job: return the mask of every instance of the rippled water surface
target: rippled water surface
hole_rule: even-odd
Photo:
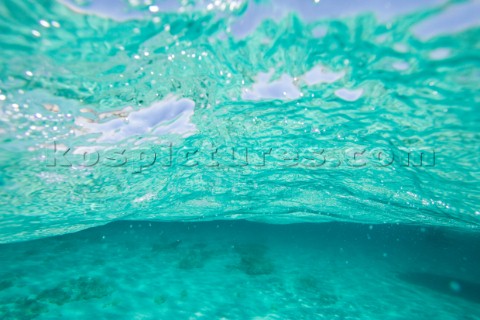
[[[429,1],[234,0],[48,0],[30,1],[4,0],[0,2],[0,265],[0,318],[89,318],[96,312],[107,317],[185,319],[192,317],[239,319],[262,317],[269,319],[408,319],[432,317],[440,319],[479,319],[478,237],[480,222],[480,1]],[[370,229],[381,228],[377,235],[386,245],[372,244]],[[203,232],[188,234],[200,224]],[[45,270],[45,278],[39,278],[36,270]]]
[[[66,233],[119,218],[184,220],[245,218],[273,222],[325,221],[336,220],[376,223],[395,222],[477,228],[480,211],[479,196],[479,30],[471,12],[479,13],[479,2],[381,4],[341,5],[308,2],[220,1],[213,4],[188,2],[147,5],[135,2],[30,2],[7,0],[0,5],[1,24],[1,166],[2,242]]]

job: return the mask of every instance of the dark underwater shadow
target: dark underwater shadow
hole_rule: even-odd
[[[404,281],[415,285],[420,286],[442,293],[457,297],[477,303],[480,303],[480,283],[477,283],[452,277],[422,272],[408,272],[398,274],[398,278]]]

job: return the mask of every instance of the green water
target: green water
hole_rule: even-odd
[[[2,262],[0,288],[0,311],[3,319],[89,319],[93,318],[112,319],[429,319],[479,319],[480,287],[479,234],[460,234],[451,230],[391,225],[372,226],[340,223],[280,225],[235,221],[188,223],[129,222],[125,221],[66,235],[27,242],[0,245],[0,258]]]
[[[479,29],[475,27],[422,40],[413,32],[416,26],[463,3],[435,7],[382,22],[367,12],[340,19],[322,19],[308,23],[292,13],[277,21],[266,19],[244,38],[237,38],[228,30],[239,10],[225,16],[188,8],[183,12],[156,13],[139,20],[116,21],[97,16],[76,13],[54,1],[33,2],[4,1],[1,6],[1,73],[2,187],[0,194],[2,208],[2,241],[12,241],[76,230],[120,218],[191,219],[248,218],[273,222],[340,220],[374,223],[400,222],[477,228],[479,212],[479,108]],[[121,158],[110,166],[105,163],[111,149],[129,154],[126,166]],[[49,151],[56,142],[59,150],[71,149],[66,159]],[[196,151],[197,166],[187,166],[186,154]],[[251,152],[246,167],[243,158],[245,147]],[[173,163],[169,159],[168,145],[173,145]],[[152,167],[152,147],[159,154]],[[237,159],[230,160],[232,148],[236,148]],[[425,152],[422,167],[418,158],[421,151]],[[365,152],[352,162],[354,152]],[[147,150],[143,157],[138,149]],[[88,151],[86,162],[81,156]],[[211,154],[218,149],[215,160]]]
[[[0,3],[0,265],[0,318],[107,318],[144,319],[223,318],[232,319],[377,319],[478,319],[478,283],[480,207],[480,38],[478,1],[377,2],[275,1],[67,1],[27,1],[5,0]],[[379,228],[386,245],[370,244],[369,228]],[[98,227],[120,219],[143,225],[130,232],[126,221]],[[175,243],[177,231],[191,242]],[[199,223],[204,233],[187,233]],[[280,234],[295,235],[291,243]],[[215,233],[217,222],[223,231]]]

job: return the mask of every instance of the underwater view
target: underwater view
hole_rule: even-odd
[[[0,0],[0,319],[391,319],[480,320],[480,0],[463,0]]]

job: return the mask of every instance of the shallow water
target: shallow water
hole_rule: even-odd
[[[30,318],[35,316],[39,319],[79,318],[162,319],[431,319],[480,319],[480,259],[480,235],[460,233],[452,229],[389,225],[374,226],[346,223],[276,225],[239,221],[222,221],[191,223],[125,222],[113,223],[72,234],[0,246],[2,319]]]
[[[479,3],[461,1],[394,4],[354,4],[344,7],[326,3],[277,1],[243,2],[223,10],[223,6],[189,2],[176,7],[160,6],[158,10],[134,3],[109,11],[93,0],[68,5],[52,1],[22,2],[11,0],[0,3],[1,27],[0,138],[2,173],[0,195],[2,225],[0,241],[9,242],[71,232],[118,219],[205,220],[241,218],[269,222],[316,222],[337,220],[370,223],[407,223],[451,226],[477,230],[480,215],[479,152],[479,28],[471,12],[479,12]]]
[[[0,5],[0,319],[112,319],[480,319],[480,161],[480,56],[479,1],[442,0],[368,1],[218,0],[212,2],[200,0],[49,0],[31,1],[3,0]]]

